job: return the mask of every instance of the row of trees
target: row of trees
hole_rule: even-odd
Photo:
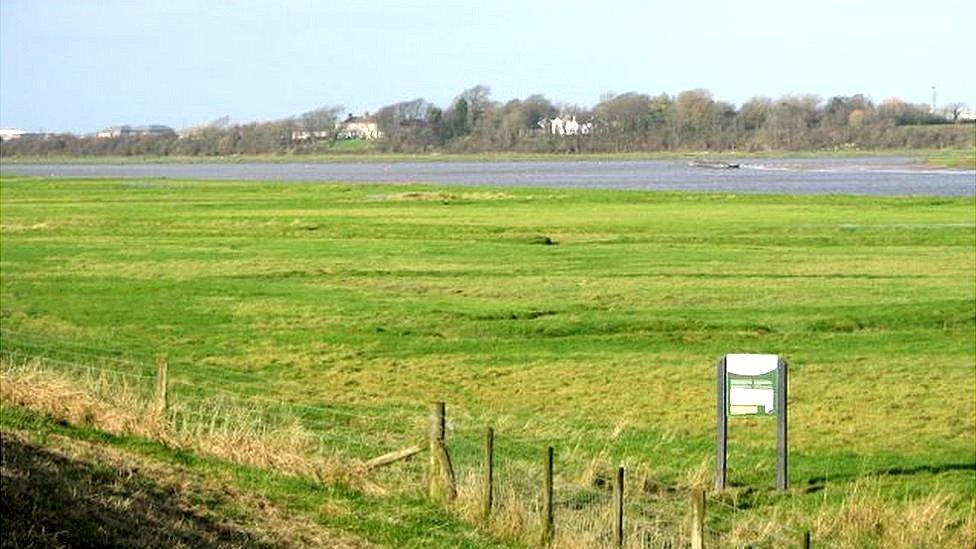
[[[736,151],[959,147],[976,146],[976,127],[959,119],[966,106],[952,103],[942,112],[934,112],[928,105],[889,99],[879,104],[862,95],[832,97],[825,101],[814,95],[788,95],[776,99],[756,97],[739,106],[713,98],[710,91],[699,89],[655,96],[639,93],[605,94],[593,108],[554,102],[539,94],[503,102],[492,100],[490,87],[478,85],[461,93],[444,109],[421,98],[385,106],[372,117],[383,135],[365,150],[409,152],[474,152],[497,151],[542,152]],[[343,141],[342,107],[322,107],[292,118],[272,122],[233,124],[226,118],[182,133],[179,137],[134,137],[111,139],[62,135],[4,142],[2,155],[175,155],[208,156],[242,154],[331,152]],[[557,135],[550,132],[547,122],[558,116],[593,125],[586,134]]]

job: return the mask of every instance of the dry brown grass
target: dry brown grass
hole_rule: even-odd
[[[901,502],[889,502],[883,497],[876,482],[870,479],[853,483],[848,497],[839,509],[823,509],[815,518],[812,527],[823,536],[831,538],[838,547],[853,548],[873,546],[895,549],[926,548],[972,548],[976,542],[973,506],[976,500],[971,501],[968,517],[961,527],[951,510],[956,502],[953,496],[945,494],[936,494]]]
[[[118,388],[112,401],[95,397],[91,388],[85,388],[73,379],[51,373],[39,367],[39,363],[27,363],[12,369],[5,363],[0,373],[0,395],[4,404],[25,407],[42,411],[61,421],[77,425],[92,426],[114,433],[130,433],[154,438],[166,436],[158,417],[152,414],[146,402],[139,398],[131,387],[123,386]]]
[[[160,441],[172,447],[190,449],[237,463],[313,478],[326,482],[337,482],[372,493],[383,492],[382,488],[365,478],[366,469],[361,463],[332,456],[312,456],[318,441],[317,437],[295,420],[275,429],[269,429],[255,421],[253,411],[244,406],[215,409],[213,404],[202,402],[172,404],[167,418],[162,418],[153,412],[152,403],[137,386],[113,383],[98,377],[84,381],[44,369],[38,361],[13,365],[4,363],[0,373],[0,399],[3,403],[41,411],[56,419],[77,425],[91,426],[114,434],[133,434]],[[220,417],[220,422],[189,421],[188,417]]]
[[[786,543],[798,543],[801,531],[809,530],[818,544],[843,549],[880,548],[888,549],[941,548],[972,548],[976,542],[976,500],[969,500],[970,507],[966,519],[960,520],[959,513],[952,510],[959,505],[958,495],[938,494],[896,501],[884,493],[879,480],[869,478],[855,481],[846,488],[848,494],[840,505],[823,504],[812,513],[808,510],[782,507],[771,508],[768,512],[741,515],[718,541],[731,546],[760,545],[777,546]]]

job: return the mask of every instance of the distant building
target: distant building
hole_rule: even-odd
[[[175,136],[176,132],[171,127],[163,125],[156,125],[136,126],[122,125],[106,128],[95,134],[100,138],[115,138],[135,136]]]
[[[561,115],[552,119],[544,118],[536,123],[549,133],[553,135],[565,135],[569,136],[578,135],[588,135],[592,133],[594,127],[592,121],[586,122],[581,124],[576,120],[576,116]]]
[[[29,133],[24,130],[16,129],[0,129],[0,141],[10,141],[22,138]]]
[[[333,133],[329,131],[293,131],[291,134],[291,140],[294,141],[323,140],[331,139]]]
[[[114,138],[121,137],[124,131],[127,134],[129,130],[129,126],[115,126],[113,127],[105,128],[97,133],[96,136],[99,138]]]
[[[338,132],[337,136],[341,139],[359,139],[370,140],[382,137],[382,132],[380,132],[375,118],[370,116],[368,112],[359,117],[354,116],[350,113],[345,121],[338,125]]]
[[[971,122],[976,121],[976,110],[966,110],[959,113],[957,120],[960,122]]]
[[[30,132],[19,129],[0,129],[0,142],[11,141],[21,139],[47,139],[55,136],[56,134],[40,132]]]

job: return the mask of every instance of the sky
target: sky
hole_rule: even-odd
[[[825,97],[863,93],[879,102],[894,96],[913,103],[931,103],[935,85],[938,105],[960,101],[976,108],[976,2],[948,0],[884,0],[796,2],[790,0],[629,2],[494,0],[354,1],[89,0],[0,0],[0,127],[53,132],[92,132],[111,125],[159,123],[181,129],[227,116],[236,122],[275,120],[327,105],[342,105],[347,112],[359,113],[419,97],[444,107],[462,91],[480,83],[490,86],[494,100],[505,101],[540,92],[555,101],[592,107],[605,92],[669,93],[698,88],[709,89],[717,99],[739,104],[752,97],[810,93]]]

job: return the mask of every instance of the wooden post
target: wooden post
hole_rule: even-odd
[[[441,479],[438,454],[439,452],[439,445],[444,445],[445,429],[445,405],[443,402],[433,403],[429,434],[429,476],[428,480],[429,496],[433,500],[438,501],[442,499],[443,493],[440,485]]]
[[[430,453],[428,487],[429,496],[432,500],[441,502],[452,501],[456,498],[456,490],[453,470],[445,443],[445,406],[444,402],[433,403],[429,435],[429,445]]]
[[[623,548],[623,531],[624,499],[623,495],[624,487],[624,471],[623,467],[619,467],[614,481],[613,490],[613,538],[614,546],[618,548]]]
[[[411,447],[388,453],[365,462],[365,467],[370,470],[385,466],[411,457],[423,451],[422,446],[411,446]]]
[[[803,534],[802,543],[802,548],[805,549],[810,549],[811,539],[810,531],[806,530]]]
[[[486,428],[485,436],[484,457],[484,481],[482,503],[482,519],[487,522],[490,518],[493,501],[493,430],[490,426]]]
[[[456,484],[456,480],[451,460],[445,444],[438,444],[438,467],[440,474],[440,485],[443,494],[442,499],[445,502],[452,502],[457,498]]]
[[[168,358],[164,355],[158,355],[156,361],[155,394],[154,411],[157,418],[161,419],[165,419],[168,406],[168,397],[167,393],[168,385]]]
[[[727,462],[726,463],[727,449],[728,419],[728,407],[726,402],[727,384],[727,370],[726,359],[723,355],[716,364],[716,378],[717,428],[716,451],[715,490],[719,492],[724,490],[726,482]]]
[[[542,513],[543,525],[541,539],[541,544],[546,547],[553,542],[554,533],[553,498],[553,462],[554,452],[553,447],[548,447],[544,463],[543,488],[543,506]]]
[[[703,489],[692,489],[691,496],[691,500],[692,520],[690,536],[692,549],[704,549],[704,515],[705,497]]]
[[[789,485],[788,444],[788,435],[787,382],[788,369],[786,361],[780,357],[777,368],[777,400],[775,404],[777,411],[777,489],[782,492],[787,490]]]

